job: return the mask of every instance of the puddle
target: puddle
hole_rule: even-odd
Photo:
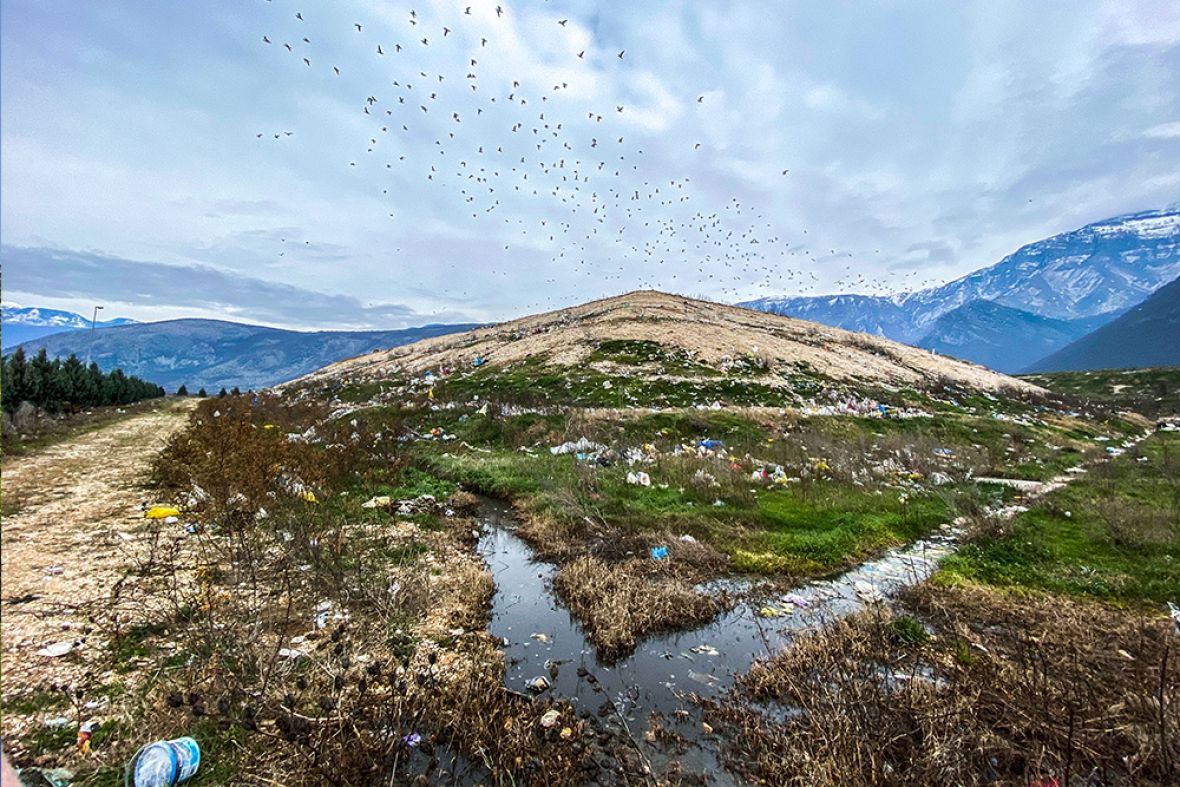
[[[929,537],[828,580],[814,581],[792,591],[797,603],[790,605],[777,596],[746,601],[699,628],[653,636],[641,641],[633,655],[609,665],[598,663],[593,646],[577,621],[552,593],[551,581],[557,567],[533,559],[531,548],[513,532],[518,522],[510,506],[485,498],[480,508],[481,537],[477,548],[493,575],[496,585],[489,632],[501,640],[507,663],[506,686],[527,694],[529,683],[541,675],[551,683],[547,693],[570,701],[576,709],[589,713],[618,712],[658,775],[665,764],[676,761],[688,770],[706,773],[713,784],[735,783],[718,763],[719,739],[703,734],[698,709],[684,695],[716,696],[731,687],[734,677],[747,671],[755,660],[782,649],[797,633],[863,609],[865,596],[888,596],[902,587],[925,580],[958,543],[950,532]],[[651,711],[664,715],[664,727],[687,738],[687,750],[669,751],[644,739]],[[759,613],[772,606],[781,614],[771,618]]]

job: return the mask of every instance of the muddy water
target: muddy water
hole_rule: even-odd
[[[531,548],[514,533],[517,521],[509,505],[484,499],[480,512],[481,536],[478,547],[496,582],[490,632],[501,640],[507,661],[506,685],[514,690],[529,692],[529,683],[542,676],[551,683],[548,693],[568,700],[583,713],[621,715],[641,750],[657,773],[673,760],[692,771],[707,773],[711,784],[733,783],[717,762],[720,740],[703,732],[695,705],[685,700],[686,695],[714,696],[731,687],[734,677],[748,670],[755,660],[781,649],[798,633],[863,608],[865,595],[889,595],[902,587],[925,579],[956,544],[950,532],[924,539],[833,578],[809,583],[793,591],[807,604],[787,605],[779,596],[761,597],[742,582],[729,585],[729,590],[746,591],[747,600],[700,628],[655,636],[640,642],[634,654],[613,664],[601,664],[579,623],[553,594],[551,581],[557,567],[534,560]],[[673,752],[643,738],[652,711],[664,715],[664,728],[674,730],[687,740]],[[775,618],[759,613],[768,605],[782,613]]]

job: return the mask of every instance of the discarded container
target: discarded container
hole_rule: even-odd
[[[652,547],[650,552],[651,556],[654,560],[662,560],[667,558],[668,554],[668,546],[658,546],[656,547]]]
[[[166,506],[154,506],[145,512],[144,517],[150,519],[165,519],[168,517],[178,517],[180,512],[178,508]]]
[[[192,778],[197,772],[200,762],[200,751],[197,743],[192,737],[184,737],[171,740],[155,742],[142,748],[135,759],[134,772],[134,787],[170,787]]]

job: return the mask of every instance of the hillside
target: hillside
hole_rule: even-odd
[[[763,298],[740,305],[779,314],[785,314],[850,329],[879,333],[900,341],[916,343],[931,330],[938,317],[973,301],[984,300],[1056,320],[1071,320],[1117,314],[1134,305],[1180,274],[1180,207],[1141,212],[1103,220],[1023,246],[999,262],[941,286],[887,297],[850,294],[817,297]],[[984,362],[982,358],[967,354],[970,359]]]
[[[1071,370],[1174,366],[1180,365],[1180,277],[1161,288],[1143,302],[1112,322],[1085,336],[1066,347],[1032,364],[1030,371],[1064,371]]]
[[[982,367],[929,353],[891,340],[736,307],[652,291],[640,291],[449,336],[435,338],[334,364],[307,377],[303,382],[371,382],[451,368],[477,380],[520,364],[530,364],[535,378],[543,367],[569,370],[558,381],[568,389],[601,381],[601,388],[612,389],[608,377],[626,365],[627,377],[641,378],[648,386],[655,381],[695,384],[699,396],[725,398],[726,389],[741,385],[748,389],[789,390],[795,377],[900,386],[920,386],[940,380],[977,390],[1036,390],[1033,386]],[[522,388],[537,387],[539,380],[520,379]],[[744,393],[733,389],[730,398]]]
[[[54,334],[22,345],[30,355],[45,346],[51,357],[64,357],[74,353],[81,359],[90,358],[105,370],[116,368],[174,390],[183,383],[193,392],[202,387],[214,392],[222,387],[255,389],[277,384],[346,358],[472,327],[468,325],[431,325],[394,331],[322,332],[299,332],[213,320],[183,319]]]
[[[0,308],[0,342],[5,350],[13,348],[22,343],[58,333],[92,328],[91,321],[81,315],[67,311],[35,307],[24,307],[11,303],[4,303]],[[125,318],[116,318],[95,323],[96,328],[131,324],[135,321]]]
[[[985,300],[974,300],[942,315],[932,324],[930,332],[917,342],[917,346],[960,358],[968,358],[996,370],[1011,374],[1025,369],[1033,362],[1083,336],[1107,322],[1105,316],[1063,320],[1045,317]]]

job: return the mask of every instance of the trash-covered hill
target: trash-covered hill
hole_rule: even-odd
[[[638,291],[557,311],[530,316],[486,328],[431,339],[333,364],[300,380],[298,384],[350,386],[374,385],[386,380],[432,374],[444,379],[455,375],[474,391],[493,377],[517,376],[510,383],[524,392],[564,387],[575,404],[614,404],[620,398],[612,393],[614,376],[641,380],[650,386],[657,381],[682,389],[670,404],[691,404],[690,399],[776,405],[798,383],[817,380],[892,386],[925,387],[947,383],[977,391],[1037,392],[1037,387],[974,364],[951,359],[887,339],[737,307],[653,291]]]

